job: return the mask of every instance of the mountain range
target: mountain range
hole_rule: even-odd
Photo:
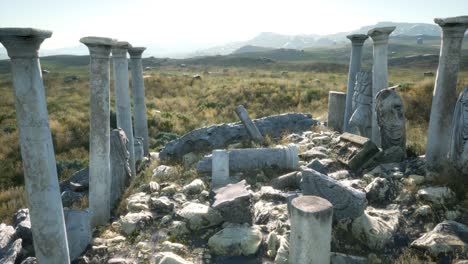
[[[375,27],[396,26],[395,30],[391,36],[415,36],[422,35],[432,37],[440,37],[441,31],[440,26],[433,24],[417,23],[380,22],[374,25],[368,25],[352,31],[342,32],[326,35],[309,34],[299,35],[286,35],[269,32],[264,32],[249,40],[227,43],[223,45],[211,47],[207,46],[197,46],[189,45],[185,47],[171,45],[163,46],[165,45],[151,44],[147,45],[148,48],[145,54],[147,56],[183,58],[202,56],[230,54],[237,51],[244,46],[246,50],[252,49],[259,51],[258,49],[276,49],[280,48],[291,49],[303,49],[315,47],[324,47],[334,45],[345,44],[350,41],[346,39],[346,35],[360,33],[366,34],[368,30]],[[41,56],[46,56],[62,54],[79,55],[84,55],[88,53],[86,47],[80,46],[56,49],[41,49]],[[5,59],[7,58],[5,49],[0,48],[0,59]]]

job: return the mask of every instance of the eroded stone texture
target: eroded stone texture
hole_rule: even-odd
[[[368,138],[363,137],[355,135],[349,133],[345,133],[340,136],[340,140],[332,148],[333,152],[337,154],[337,160],[346,165],[353,170],[357,170],[361,168],[373,157],[380,151],[375,144]]]
[[[345,185],[327,176],[306,167],[301,167],[300,173],[302,177],[301,186],[304,195],[312,195],[321,197],[327,200],[333,204],[333,208],[334,218],[337,220],[348,218],[353,219],[362,215],[367,205],[366,196],[364,192]]]
[[[449,155],[450,160],[455,166],[459,170],[466,175],[468,175],[468,87],[465,87],[458,99],[455,108],[453,119],[453,125],[451,141]]]
[[[90,95],[90,137],[89,160],[89,176],[90,180],[89,189],[89,203],[91,215],[91,225],[94,226],[106,224],[110,217],[111,184],[112,180],[110,169],[110,58],[111,46],[116,43],[115,39],[96,37],[84,37],[79,40],[88,47],[90,54],[90,84],[91,88]]]
[[[291,224],[289,262],[292,263],[330,263],[333,206],[330,202],[320,197],[305,195],[293,199],[289,210]]]
[[[447,156],[449,152],[452,123],[456,98],[456,91],[460,62],[461,51],[464,34],[468,26],[468,16],[459,16],[461,17],[439,18],[433,19],[442,29],[442,38],[439,61],[433,96],[426,149],[427,168],[430,170],[440,170],[447,160]]]
[[[35,253],[40,263],[70,263],[63,211],[57,174],[56,163],[47,110],[46,101],[38,53],[41,43],[52,35],[51,31],[28,28],[0,28],[0,41],[6,49],[10,58],[15,99],[16,118],[19,135],[25,182],[25,187],[33,234]]]
[[[329,127],[334,130],[339,132],[343,132],[344,121],[346,101],[346,94],[341,92],[331,91],[329,92],[328,111],[328,127]]]
[[[352,98],[354,97],[356,80],[356,73],[360,71],[361,67],[362,55],[362,48],[364,43],[368,36],[363,34],[353,34],[346,37],[351,41],[352,45],[350,60],[347,89],[346,102],[343,125],[343,132],[351,132],[348,125],[351,116],[353,112],[352,109]]]
[[[385,150],[395,146],[400,147],[405,153],[406,147],[406,130],[405,125],[406,121],[404,113],[404,108],[402,99],[395,90],[395,87],[391,87],[380,91],[376,96],[376,102],[377,122],[379,127],[381,139],[381,147]]]
[[[146,111],[144,85],[143,75],[142,60],[142,54],[146,48],[142,47],[131,47],[127,49],[130,56],[130,60],[132,84],[132,92],[134,111],[134,121],[135,137],[143,138],[143,143],[144,155],[147,156],[149,155],[149,144],[148,129]]]
[[[239,172],[256,170],[269,168],[273,169],[294,170],[298,168],[298,151],[297,146],[293,144],[290,144],[286,146],[278,146],[274,148],[259,148],[237,149],[226,151],[229,156],[229,171],[234,172]],[[212,171],[212,157],[207,156],[198,163],[197,170],[200,173],[208,173]]]
[[[256,253],[262,241],[262,234],[258,226],[254,226],[250,227],[243,225],[230,225],[217,233],[211,237],[208,241],[208,245],[212,252],[218,255],[227,256],[238,256],[242,255],[246,256],[251,255]]]
[[[370,72],[361,71],[356,74],[356,83],[354,87],[354,93],[352,99],[352,112],[351,116],[349,120],[349,125],[350,131],[356,130],[361,136],[365,137],[370,138],[372,133],[372,73]]]
[[[411,243],[411,247],[422,250],[427,252],[434,257],[436,257],[442,254],[459,254],[466,257],[467,253],[468,245],[468,227],[460,223],[453,221],[445,221],[440,223],[431,231],[426,233],[422,236],[416,240]]]
[[[248,140],[250,138],[244,126],[240,121],[236,123],[224,124],[197,129],[190,132],[182,137],[167,144],[160,153],[160,159],[168,161],[182,161],[182,157],[186,154],[192,152],[197,153],[209,152],[215,149],[225,148],[230,144],[244,140]],[[296,133],[310,130],[311,126],[316,125],[317,121],[313,119],[311,114],[293,113],[271,116],[253,120],[253,122],[258,128],[261,134],[265,136],[268,135],[273,138],[281,137],[285,132]]]
[[[128,140],[125,133],[122,129],[114,129],[111,134],[110,156],[111,176],[112,176],[111,183],[111,206],[112,208],[125,190],[131,176],[131,170],[129,164],[129,153],[127,150]]]
[[[118,41],[112,48],[112,55],[114,79],[114,85],[115,103],[117,127],[123,129],[127,138],[126,144],[129,155],[129,163],[133,178],[136,175],[133,132],[129,85],[128,63],[127,56],[127,50],[130,45],[128,42]]]
[[[69,210],[64,210],[64,214],[66,223],[67,236],[69,248],[70,255],[70,259],[73,260],[79,257],[85,250],[91,241],[92,235],[91,229],[89,224],[90,222],[90,215],[88,211],[76,210],[67,209]]]
[[[214,191],[216,193],[212,207],[220,212],[222,216],[224,221],[232,223],[251,223],[252,219],[251,204],[251,193],[249,190],[250,186],[246,184],[245,179],[239,182],[234,184],[229,184]]]
[[[379,27],[369,30],[368,35],[372,38],[373,42],[373,48],[372,89],[373,89],[372,96],[374,98],[380,90],[384,89],[388,87],[388,42],[389,36],[395,29],[394,25],[391,27]],[[371,140],[378,146],[380,146],[380,135],[377,123],[377,116],[375,110],[372,113],[372,135]],[[375,100],[373,100],[372,109],[376,109],[375,106]]]
[[[244,125],[248,133],[252,139],[253,140],[258,143],[262,143],[264,142],[264,138],[258,129],[252,121],[249,116],[247,111],[243,105],[239,105],[235,110],[236,113],[239,118]]]

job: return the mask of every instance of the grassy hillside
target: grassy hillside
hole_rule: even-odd
[[[330,90],[345,91],[347,80],[347,58],[349,51],[345,46],[332,49],[313,51],[296,51],[280,50],[274,51],[275,59],[251,56],[247,58],[233,56],[221,56],[176,60],[148,58],[144,60],[144,66],[153,68],[144,72],[145,78],[147,113],[152,148],[155,152],[170,139],[196,128],[218,123],[238,121],[233,109],[240,104],[244,104],[253,118],[293,111],[312,113],[315,118],[326,120],[328,94]],[[88,164],[89,132],[89,95],[88,56],[54,56],[41,59],[42,68],[51,71],[44,76],[49,116],[57,162],[59,177],[64,178]],[[23,183],[22,169],[15,115],[13,92],[8,61],[0,61],[0,146],[0,170],[2,174],[0,183],[0,221],[8,219],[17,208],[25,205],[21,187]],[[394,67],[390,59],[389,76],[390,86],[399,83],[403,85],[401,92],[405,101],[405,109],[408,122],[408,147],[412,153],[420,154],[424,151],[434,79],[422,76],[425,71],[435,71],[438,64],[424,62],[425,56],[409,57],[399,57],[403,62]],[[468,85],[468,68],[465,64],[461,69],[458,89]],[[309,56],[307,60],[279,59],[285,54],[296,56],[300,55]],[[202,79],[190,85],[194,74],[200,74]],[[74,81],[66,81],[66,76],[74,75],[80,78]],[[400,45],[399,54],[409,54],[412,47],[405,51]],[[115,110],[112,111],[112,126],[115,126]],[[364,68],[370,70],[370,63],[365,63]],[[365,57],[369,60],[370,52],[366,50]],[[466,53],[463,61],[468,61]],[[326,59],[333,58],[334,63]],[[112,110],[114,106],[112,93]]]

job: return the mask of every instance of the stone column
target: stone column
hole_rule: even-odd
[[[380,27],[372,29],[368,31],[368,35],[372,38],[373,42],[373,64],[372,85],[373,89],[372,96],[372,135],[371,139],[376,145],[380,147],[381,143],[380,134],[379,128],[377,122],[377,117],[375,109],[375,97],[379,91],[383,89],[388,88],[388,43],[389,35],[393,32],[396,27],[392,26],[393,27]]]
[[[290,219],[291,225],[290,242],[289,263],[293,264],[300,263],[315,263],[319,264],[326,263],[330,263],[333,207],[331,203],[325,199],[315,196],[310,196],[304,195],[293,199],[290,208]]]
[[[229,182],[229,153],[225,150],[213,150],[212,153],[212,184],[211,188],[214,189],[227,185]]]
[[[117,121],[117,127],[122,128],[126,135],[128,140],[127,147],[129,154],[129,161],[132,177],[136,177],[134,146],[134,141],[132,123],[131,111],[128,68],[127,51],[130,46],[128,42],[118,41],[112,48],[112,57],[114,74],[115,100],[116,117]]]
[[[352,114],[352,100],[354,92],[354,88],[356,81],[356,74],[361,70],[362,54],[362,48],[364,43],[368,36],[364,34],[354,34],[346,36],[351,41],[352,45],[351,52],[349,68],[348,81],[347,88],[346,103],[344,115],[343,128],[343,132],[351,132],[348,125],[350,118]]]
[[[329,91],[328,112],[328,127],[332,128],[332,129],[341,133],[343,132],[343,126],[345,111],[346,102],[347,98],[345,93],[333,91]]]
[[[106,224],[110,217],[111,180],[110,167],[110,103],[109,99],[110,87],[110,56],[111,48],[117,41],[109,38],[93,37],[84,37],[79,40],[88,47],[90,52],[90,134],[89,163],[89,203],[91,216],[90,221],[92,227]]]
[[[147,156],[149,155],[149,143],[148,128],[146,112],[145,98],[144,85],[142,63],[142,53],[147,48],[141,47],[132,47],[127,50],[130,55],[130,60],[132,83],[132,91],[134,111],[134,119],[135,137],[143,138],[144,155]]]
[[[237,115],[246,128],[246,129],[248,133],[252,139],[253,140],[258,143],[264,143],[264,138],[256,126],[252,121],[249,116],[247,111],[243,105],[238,105],[240,106],[236,107],[235,111]]]
[[[426,149],[426,158],[428,169],[433,170],[440,169],[442,165],[446,162],[450,144],[450,136],[452,128],[452,121],[455,104],[457,99],[456,88],[458,78],[461,50],[464,34],[468,26],[468,16],[461,16],[463,17],[437,18],[434,20],[442,29],[442,41],[438,68],[433,96]]]
[[[293,144],[288,144],[290,145],[271,148],[261,148],[239,149],[233,149],[227,152],[229,156],[229,170],[233,172],[238,172],[261,169],[268,168],[284,170],[297,170],[299,166],[298,150],[297,146]],[[212,171],[212,157],[206,157],[200,161],[197,166],[197,171],[200,173],[208,173]]]
[[[27,198],[31,222],[35,253],[39,263],[70,263],[69,252],[64,218],[56,167],[56,163],[48,117],[45,94],[38,55],[38,51],[42,42],[51,36],[53,32],[29,28],[0,28],[0,41],[7,50],[11,63],[15,100],[16,117],[19,134]]]

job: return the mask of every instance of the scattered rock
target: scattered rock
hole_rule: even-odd
[[[212,207],[220,212],[222,216],[224,221],[232,223],[251,223],[252,214],[251,211],[251,194],[249,190],[250,186],[247,185],[245,179],[235,184],[229,184],[214,191],[216,194],[214,198],[214,202]]]
[[[162,253],[158,253],[155,258],[155,264],[194,264],[191,262],[187,261],[181,257],[171,252],[160,252]]]
[[[189,184],[184,186],[182,189],[183,192],[188,195],[197,195],[201,193],[206,188],[204,183],[203,181],[199,179],[195,179]]]
[[[395,186],[392,181],[387,179],[378,177],[373,180],[365,189],[366,193],[366,197],[369,202],[379,204],[387,204],[394,200],[397,194],[397,190]]]
[[[300,188],[301,175],[297,172],[292,172],[287,174],[286,174],[274,179],[273,179],[271,183],[273,188],[282,190],[287,189],[291,189],[295,190]]]
[[[32,245],[33,241],[31,228],[31,224],[29,214],[29,210],[30,209],[26,208],[24,209],[20,209],[15,213],[14,218],[15,236],[22,239],[22,243],[23,247],[25,247],[29,245]]]
[[[422,250],[428,252],[432,257],[437,257],[443,254],[447,254],[452,255],[457,254],[461,254],[461,256],[466,257],[468,250],[468,227],[460,223],[453,221],[445,221],[440,223],[431,231],[426,233],[416,240],[411,243],[411,247]]]
[[[152,178],[158,178],[163,180],[167,180],[172,178],[176,176],[177,175],[177,171],[176,168],[169,166],[163,165],[161,165],[159,166],[153,170],[153,173]]]
[[[144,192],[140,192],[138,193],[132,194],[131,196],[127,198],[127,209],[131,212],[136,212],[145,211],[149,210],[149,206],[148,206],[150,198],[150,195],[149,195]]]
[[[20,253],[22,248],[22,240],[17,238],[14,242],[10,243],[7,247],[3,248],[0,249],[0,263],[10,264],[14,264],[17,257]]]
[[[174,243],[167,241],[165,241],[161,244],[160,251],[165,252],[172,252],[176,254],[183,255],[185,255],[187,252],[187,248],[185,245],[178,243]]]
[[[243,225],[232,225],[223,229],[211,237],[208,241],[208,245],[210,249],[214,254],[224,256],[238,256],[242,255],[246,256],[251,255],[256,253],[261,243],[262,239],[262,233],[260,232],[258,227],[254,226],[251,227]]]
[[[178,215],[186,220],[188,224],[188,227],[192,230],[198,230],[206,228],[220,224],[223,220],[222,216],[217,210],[213,209],[206,205],[197,203],[189,202],[178,212]]]
[[[365,193],[359,190],[346,186],[339,182],[327,176],[306,167],[301,167],[301,171],[300,173],[302,177],[301,188],[304,195],[315,195],[328,200],[333,204],[333,211],[335,219],[338,220],[346,218],[354,219],[362,215],[367,205],[366,197]]]
[[[184,236],[190,233],[189,229],[187,227],[186,223],[181,221],[173,221],[171,225],[169,226],[168,231],[169,234],[175,236],[175,237],[179,237]]]
[[[151,208],[159,212],[165,213],[169,213],[173,211],[175,205],[174,204],[169,198],[165,196],[162,196],[158,198],[151,197]]]
[[[160,191],[160,186],[157,182],[153,181],[152,181],[150,182],[149,183],[149,189],[151,193],[155,193]]]
[[[365,257],[356,256],[339,253],[335,252],[331,252],[331,264],[367,264],[368,262],[367,258]]]
[[[288,264],[289,256],[289,242],[286,238],[282,237],[280,239],[280,245],[277,252],[274,262],[276,264]]]
[[[417,196],[420,199],[424,201],[432,203],[434,206],[438,207],[447,206],[452,204],[457,201],[456,200],[456,196],[454,192],[450,189],[447,187],[429,187],[425,188],[418,191]]]
[[[343,133],[340,137],[339,141],[332,147],[333,152],[337,155],[337,160],[348,166],[351,170],[357,170],[365,166],[366,163],[375,155],[380,152],[378,148],[370,139],[356,135],[348,133]]]
[[[366,209],[363,215],[355,219],[352,224],[352,233],[355,238],[374,250],[381,250],[393,242],[393,237],[396,232],[399,225],[401,214],[398,210],[392,209],[392,206],[388,206],[389,209],[376,209],[369,206]]]
[[[161,189],[161,194],[163,195],[172,196],[176,194],[179,188],[179,186],[175,184],[171,184]]]
[[[68,191],[69,190],[65,191],[61,194],[61,195],[63,207],[71,207],[73,204],[78,202],[86,196],[84,193],[80,192]]]
[[[119,221],[121,230],[127,235],[131,234],[132,233],[145,225],[148,221],[152,219],[152,217],[151,213],[143,211],[144,212],[133,213],[129,213],[124,216],[121,216]]]

